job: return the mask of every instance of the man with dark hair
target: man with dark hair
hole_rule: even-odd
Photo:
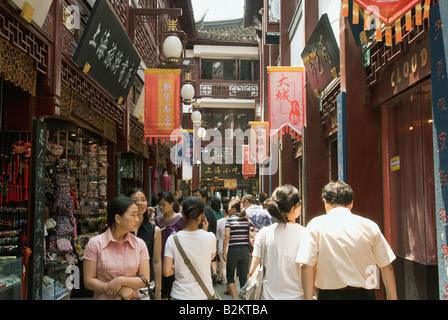
[[[307,226],[307,232],[302,239],[296,261],[301,265],[303,290],[304,288],[305,299],[313,299],[313,292],[316,288],[316,296],[321,300],[339,300],[346,299],[371,300],[375,299],[374,289],[378,286],[377,279],[377,266],[380,268],[388,299],[397,299],[396,285],[394,271],[392,265],[395,256],[386,240],[375,222],[352,213],[354,193],[350,186],[342,181],[331,182],[324,187],[322,193],[326,214],[313,218]]]
[[[260,192],[258,198],[261,205],[263,206],[264,202],[268,197],[266,193],[262,192]]]

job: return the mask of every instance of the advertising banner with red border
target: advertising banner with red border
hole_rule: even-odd
[[[290,133],[294,138],[297,134],[301,136],[303,132],[303,128],[305,124],[305,85],[304,68],[300,67],[268,67],[269,83],[269,110],[270,136],[277,134],[281,136],[285,133]]]
[[[180,70],[166,69],[145,69],[145,110],[144,133],[145,141],[149,140],[150,144],[155,139],[164,138],[161,142],[165,139],[169,139],[173,131],[180,128]]]

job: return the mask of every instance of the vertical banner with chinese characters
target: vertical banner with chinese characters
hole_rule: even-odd
[[[437,244],[439,279],[439,296],[441,300],[448,300],[448,222],[446,211],[448,208],[448,147],[446,139],[448,132],[448,85],[447,70],[448,48],[448,0],[443,0],[434,5],[430,12],[430,20],[429,24],[430,34],[431,56],[431,73],[432,95],[433,117],[433,137],[434,159],[435,200],[436,210]]]
[[[246,178],[251,177],[255,177],[256,175],[256,164],[252,161],[250,160],[249,153],[249,145],[244,145],[242,146],[243,150],[243,162],[242,169],[243,177]]]
[[[180,70],[174,69],[145,69],[145,110],[144,133],[145,141],[153,142],[151,140],[160,138],[168,140],[172,135],[173,131],[180,128]]]
[[[343,90],[337,97],[337,144],[338,166],[338,180],[342,181],[347,182],[347,140],[346,133],[347,129],[346,120],[346,104],[345,93]]]
[[[285,133],[289,133],[294,136],[298,135],[302,135],[305,122],[305,90],[304,69],[300,67],[268,67],[269,81],[269,110],[270,136],[277,134],[281,136]]]
[[[250,128],[250,135],[249,154],[250,160],[256,163],[260,164],[264,162],[265,160],[269,158],[269,122],[249,122]]]

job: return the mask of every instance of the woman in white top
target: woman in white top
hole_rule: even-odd
[[[216,254],[216,238],[213,233],[207,232],[208,226],[208,222],[204,215],[204,204],[202,200],[196,197],[189,197],[183,202],[182,213],[186,222],[185,228],[177,233],[178,237],[183,249],[199,275],[212,295],[214,292],[211,274],[211,262]],[[172,234],[168,239],[166,244],[163,268],[163,275],[167,277],[174,274],[175,278],[170,296],[174,300],[204,300],[208,298],[186,264],[175,243],[173,236]],[[203,225],[202,229],[198,229],[201,222]]]
[[[264,203],[267,210],[277,223],[261,229],[256,236],[252,260],[249,272],[250,277],[254,272],[261,261],[262,246],[264,237],[266,240],[266,245],[264,261],[265,270],[265,282],[263,286],[262,297],[263,300],[299,300],[304,299],[304,295],[301,280],[300,266],[295,261],[302,237],[305,231],[304,227],[296,223],[296,220],[299,216],[301,212],[301,199],[298,190],[293,186],[288,184],[278,187],[273,193],[271,199],[267,199]]]

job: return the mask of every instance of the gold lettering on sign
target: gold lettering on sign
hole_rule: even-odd
[[[410,61],[406,61],[397,67],[396,70],[392,71],[390,81],[391,79],[391,86],[394,88],[404,80],[402,79],[408,79],[410,75],[416,73],[419,68],[423,68],[427,65],[428,61],[428,52],[427,48],[423,48],[420,52],[420,54],[415,54],[411,57]]]

